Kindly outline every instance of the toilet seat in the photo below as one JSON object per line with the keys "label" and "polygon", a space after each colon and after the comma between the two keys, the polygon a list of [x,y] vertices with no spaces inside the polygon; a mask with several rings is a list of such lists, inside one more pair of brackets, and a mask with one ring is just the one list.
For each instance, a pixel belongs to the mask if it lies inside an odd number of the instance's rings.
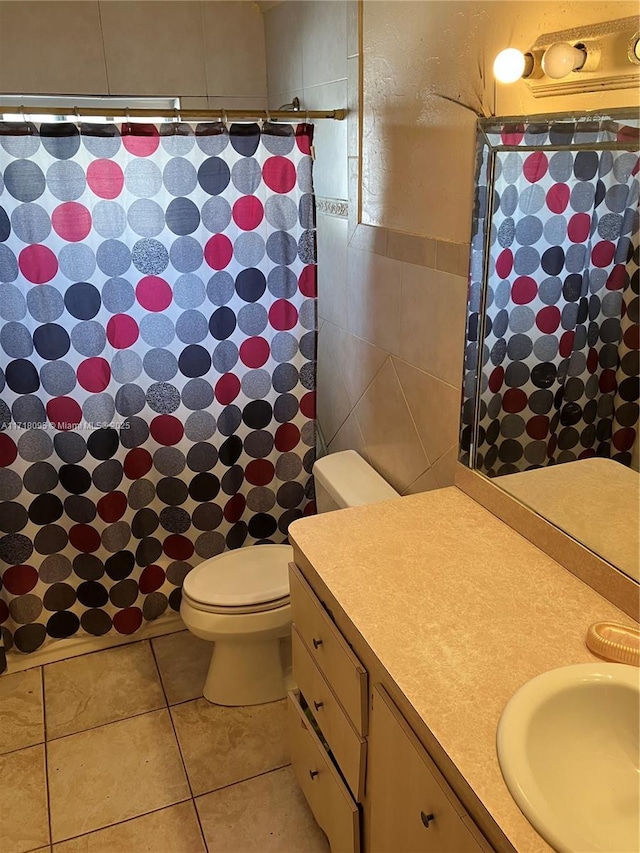
{"label": "toilet seat", "polygon": [[288,545],[274,545],[268,544],[237,549],[216,556],[194,567],[186,576],[183,585],[183,595],[195,609],[215,613],[253,613],[276,609],[289,603],[288,563],[293,560],[293,548]]}

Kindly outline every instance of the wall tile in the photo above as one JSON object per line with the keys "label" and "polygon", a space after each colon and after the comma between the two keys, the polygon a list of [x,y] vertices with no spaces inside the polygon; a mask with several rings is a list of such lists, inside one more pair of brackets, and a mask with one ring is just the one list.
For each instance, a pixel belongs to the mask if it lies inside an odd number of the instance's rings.
{"label": "wall tile", "polygon": [[222,108],[231,109],[252,109],[263,110],[267,108],[268,104],[267,98],[262,96],[244,97],[239,98],[226,96],[209,96],[207,99],[208,108],[213,110]]}
{"label": "wall tile", "polygon": [[430,466],[424,451],[406,403],[395,371],[389,358],[356,407],[355,411],[371,464],[400,493]]}
{"label": "wall tile", "polygon": [[[357,157],[349,157],[347,169],[348,171],[348,197],[349,203],[348,226],[348,238],[350,244],[353,239],[355,232],[358,227],[359,211],[359,162]],[[386,244],[385,249],[381,254],[386,254]]]}
{"label": "wall tile", "polygon": [[429,460],[432,464],[443,455],[457,441],[459,428],[460,404],[460,391],[411,365],[398,359],[394,359],[394,365],[408,405]]}
{"label": "wall tile", "polygon": [[402,266],[400,262],[388,258],[354,249],[349,247],[347,256],[348,264],[348,328],[351,333],[387,351],[396,351],[400,344],[400,285]]}
{"label": "wall tile", "polygon": [[432,468],[430,468],[417,478],[403,493],[403,495],[411,495],[440,488],[440,487],[436,479]]}
{"label": "wall tile", "polygon": [[203,95],[207,93],[204,58],[202,12],[200,3],[187,0],[159,2],[149,0],[145,2],[104,2],[100,5],[110,92],[115,95]]}
{"label": "wall tile", "polygon": [[[202,18],[204,34],[204,56],[208,95],[226,95],[234,97],[267,97],[264,17],[255,3],[226,2],[219,0],[215,2],[202,2]],[[233,62],[235,56],[241,56],[241,61]],[[234,72],[229,74],[230,63]]]}
{"label": "wall tile", "polygon": [[266,51],[267,80],[269,97],[296,89],[302,89],[303,84],[302,67],[302,45],[300,21],[302,2],[284,2],[267,11],[264,16]]}
{"label": "wall tile", "polygon": [[458,458],[458,440],[442,457],[433,464],[432,469],[437,482],[438,488],[443,488],[454,485],[455,474],[455,470]]}
{"label": "wall tile", "polygon": [[383,256],[387,256],[388,236],[388,231],[384,228],[371,226],[363,223],[358,223],[355,228],[349,240],[349,245],[361,250],[371,252]]}
{"label": "wall tile", "polygon": [[348,333],[343,336],[342,342],[341,363],[347,389],[352,405],[355,405],[376,375],[388,357],[387,352],[354,335]]}
{"label": "wall tile", "polygon": [[307,87],[343,79],[347,77],[347,3],[343,0],[316,0],[302,3],[300,20],[302,37],[302,65],[303,87]]}
{"label": "wall tile", "polygon": [[351,405],[340,365],[341,339],[345,333],[338,327],[326,320],[318,333],[317,399],[317,408],[318,420],[326,445],[331,441],[351,410]]}
{"label": "wall tile", "polygon": [[38,2],[0,2],[0,31],[4,37],[0,54],[0,79],[3,92],[63,94],[108,94],[108,87],[103,55],[98,2]]}
{"label": "wall tile", "polygon": [[352,412],[337,432],[333,439],[328,446],[328,453],[334,453],[349,449],[355,450],[358,453],[367,461],[369,461],[363,436],[354,413]]}
{"label": "wall tile", "polygon": [[352,156],[357,157],[359,152],[359,136],[358,132],[359,124],[359,60],[356,56],[348,60],[348,78],[347,103],[348,113],[347,118],[348,152],[348,156]]}
{"label": "wall tile", "polygon": [[[348,199],[347,147],[347,121],[326,120],[315,123],[314,140],[316,156],[314,167],[314,179],[315,191],[317,195],[331,198]],[[347,82],[346,75],[344,80],[305,88],[302,104],[305,110],[345,108],[347,103]]]}
{"label": "wall tile", "polygon": [[467,277],[469,272],[470,250],[470,245],[467,243],[456,243],[437,240],[436,263],[435,265],[437,269],[457,275]]}
{"label": "wall tile", "polygon": [[318,311],[319,315],[335,324],[346,328],[347,324],[347,220],[336,217],[319,214],[317,218],[318,294]]}
{"label": "wall tile", "polygon": [[359,0],[347,0],[347,56],[350,58],[360,53],[359,36]]}
{"label": "wall tile", "polygon": [[390,257],[412,264],[436,268],[436,249],[437,241],[430,238],[389,230],[388,233],[386,254]]}
{"label": "wall tile", "polygon": [[399,349],[393,351],[405,361],[418,367],[439,379],[457,388],[461,388],[467,292],[467,281],[461,277],[415,265],[403,264]]}

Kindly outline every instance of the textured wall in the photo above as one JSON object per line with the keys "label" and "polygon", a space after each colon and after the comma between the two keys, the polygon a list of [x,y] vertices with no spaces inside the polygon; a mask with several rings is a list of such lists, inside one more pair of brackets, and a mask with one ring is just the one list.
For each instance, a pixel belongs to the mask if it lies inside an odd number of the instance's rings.
{"label": "textured wall", "polygon": [[[399,491],[413,492],[451,484],[456,451],[466,292],[465,268],[468,246],[407,239],[405,235],[357,225],[358,158],[357,129],[359,51],[356,2],[299,2],[288,0],[265,11],[269,103],[274,108],[298,95],[306,107],[350,107],[348,123],[317,122],[315,184],[319,204],[318,227],[319,293],[318,418],[330,451],[354,447]],[[324,200],[349,199],[349,217],[332,214]]]}
{"label": "textured wall", "polygon": [[[306,106],[338,107],[347,104],[351,112],[346,130],[335,122],[316,125],[316,191],[323,211],[322,197],[349,198],[349,220],[320,212],[318,219],[319,295],[318,418],[330,451],[354,447],[402,493],[451,485],[455,463],[465,320],[476,112],[484,105],[504,115],[527,111],[589,109],[625,104],[631,96],[613,94],[525,101],[523,84],[496,92],[485,71],[498,51],[512,42],[528,47],[542,31],[634,14],[634,2],[455,2],[451,0],[365,0],[363,17],[365,124],[363,130],[364,162],[359,163],[357,128],[360,54],[356,0],[329,2],[287,0],[276,5],[264,4],[269,102],[275,107],[297,94]],[[358,223],[359,170],[362,164],[363,220],[384,228]]]}
{"label": "textured wall", "polygon": [[203,108],[221,105],[233,108],[263,106],[266,93],[263,17],[255,4],[243,1],[209,0],[205,2],[155,2],[144,0],[104,0],[100,2],[75,2],[6,0],[0,3],[0,31],[3,41],[0,57],[0,89],[6,93],[21,93],[153,96],[182,96],[184,108]]}
{"label": "textured wall", "polygon": [[639,14],[636,0],[617,0],[613,2],[549,2],[501,0],[486,2],[447,0],[380,2],[365,0],[363,21],[364,113],[365,117],[362,174],[363,222],[451,241],[468,241],[470,230],[470,214],[474,172],[475,112],[505,116],[589,110],[639,105],[638,92],[627,90],[535,99],[523,80],[508,86],[493,83],[492,66],[495,55],[505,47],[514,46],[527,51],[541,34]]}

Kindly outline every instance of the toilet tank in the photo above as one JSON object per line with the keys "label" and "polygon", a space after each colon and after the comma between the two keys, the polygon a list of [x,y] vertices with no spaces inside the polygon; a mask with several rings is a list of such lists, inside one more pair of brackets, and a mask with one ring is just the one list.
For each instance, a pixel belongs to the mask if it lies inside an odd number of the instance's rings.
{"label": "toilet tank", "polygon": [[315,480],[316,502],[318,513],[388,500],[401,496],[354,450],[348,450],[327,455],[316,461],[313,468]]}

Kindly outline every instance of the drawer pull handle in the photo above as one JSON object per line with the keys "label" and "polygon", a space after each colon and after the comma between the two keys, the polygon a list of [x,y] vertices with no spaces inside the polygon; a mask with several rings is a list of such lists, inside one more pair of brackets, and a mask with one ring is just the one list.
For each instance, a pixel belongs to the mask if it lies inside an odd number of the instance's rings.
{"label": "drawer pull handle", "polygon": [[429,828],[431,822],[435,820],[434,814],[426,814],[422,810],[420,814],[423,825],[427,828]]}
{"label": "drawer pull handle", "polygon": [[312,642],[315,649],[317,650],[323,643],[322,639],[319,639],[313,638]]}
{"label": "drawer pull handle", "polygon": [[314,701],[313,704],[316,711],[319,711],[324,705],[324,703],[322,702],[318,702]]}
{"label": "drawer pull handle", "polygon": [[317,775],[318,777],[319,771],[313,770],[315,771],[311,771],[310,769],[309,774],[312,781],[314,780]]}

